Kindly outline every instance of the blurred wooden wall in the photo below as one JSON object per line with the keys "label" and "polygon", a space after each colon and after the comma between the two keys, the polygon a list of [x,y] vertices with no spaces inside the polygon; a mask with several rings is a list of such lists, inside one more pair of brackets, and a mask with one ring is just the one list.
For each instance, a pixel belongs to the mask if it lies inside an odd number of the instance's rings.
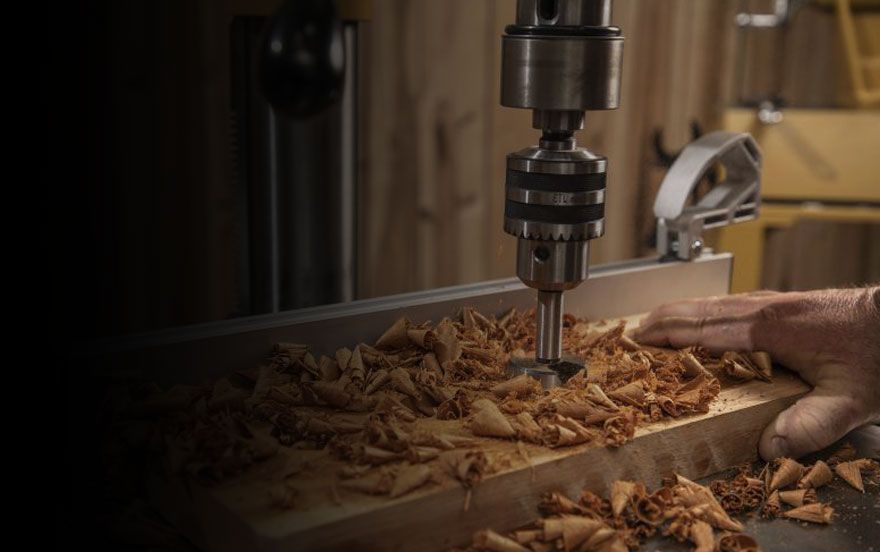
{"label": "blurred wooden wall", "polygon": [[[363,138],[368,145],[362,149],[359,296],[367,297],[514,275],[515,239],[502,232],[505,154],[536,143],[530,112],[499,107],[500,40],[504,26],[514,21],[515,0],[448,0],[440,3],[411,0],[373,0],[373,16],[366,35]],[[717,128],[726,99],[736,2],[683,0],[617,0],[612,19],[626,35],[621,106],[617,111],[587,113],[586,129],[578,134],[579,143],[610,158],[605,237],[593,242],[592,264],[630,258],[643,251],[654,220],[649,216],[655,186],[663,172],[656,167],[651,136],[662,127],[667,149],[674,151],[690,140],[689,122],[696,120],[706,129]]]}
{"label": "blurred wooden wall", "polygon": [[[65,310],[95,318],[84,333],[100,335],[138,331],[225,318],[241,314],[235,254],[239,232],[233,200],[229,113],[230,100],[229,27],[233,15],[272,13],[280,0],[202,0],[116,3],[102,0],[84,11],[81,26],[89,37],[84,53],[61,61],[77,68],[85,102],[69,109],[86,128],[82,145],[91,170],[75,211],[77,229],[62,228],[74,257],[63,277],[78,300]],[[500,45],[504,26],[514,21],[515,0],[373,0],[371,21],[361,25],[360,58],[358,297],[364,298],[514,275],[515,239],[502,232],[505,154],[536,143],[530,112],[499,107]],[[653,226],[651,204],[665,169],[658,164],[651,139],[662,128],[664,148],[674,153],[690,140],[689,123],[697,120],[705,131],[717,128],[733,91],[745,90],[744,97],[760,96],[779,71],[775,56],[780,47],[768,36],[738,37],[732,20],[739,9],[769,12],[772,0],[614,0],[614,21],[626,35],[621,108],[613,112],[590,112],[578,142],[610,159],[606,235],[593,243],[593,265],[648,253]],[[784,41],[783,95],[797,106],[825,106],[842,104],[848,88],[833,14],[812,5],[801,12]],[[735,66],[738,58],[746,60],[742,72]]]}
{"label": "blurred wooden wall", "polygon": [[[504,26],[514,21],[515,0],[446,0],[440,3],[415,0],[373,0],[373,20],[367,25],[364,69],[361,177],[359,296],[368,297],[514,275],[515,239],[502,232],[505,154],[535,143],[539,133],[531,128],[530,112],[499,107],[500,39]],[[615,0],[613,18],[625,36],[621,109],[587,114],[586,129],[577,134],[579,143],[610,158],[605,237],[593,242],[592,264],[629,258],[651,252],[654,222],[651,205],[666,169],[658,163],[653,142],[654,133],[662,128],[663,148],[673,154],[691,140],[690,123],[697,122],[705,133],[720,127],[724,108],[739,101],[753,102],[778,94],[792,107],[847,106],[852,92],[833,10],[817,2],[800,9],[786,32],[764,30],[738,31],[733,22],[737,12],[771,13],[773,0]]]}

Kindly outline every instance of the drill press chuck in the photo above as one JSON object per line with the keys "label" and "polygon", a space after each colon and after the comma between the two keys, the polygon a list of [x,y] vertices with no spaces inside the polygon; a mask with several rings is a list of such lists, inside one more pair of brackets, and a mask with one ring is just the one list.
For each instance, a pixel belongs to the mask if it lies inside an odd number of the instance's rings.
{"label": "drill press chuck", "polygon": [[[589,241],[604,234],[604,212],[607,159],[575,144],[574,132],[584,127],[584,111],[618,108],[623,38],[618,28],[610,26],[611,0],[518,0],[516,25],[507,26],[502,45],[501,103],[505,106],[533,110],[532,127],[543,131],[538,144],[508,155],[507,164],[504,230],[517,238],[517,274],[524,283],[538,291],[537,326],[535,366],[525,366],[520,359],[511,365],[511,371],[533,374],[544,382],[561,381],[571,367],[570,359],[564,360],[561,344],[563,303],[562,292],[575,288],[588,277]],[[540,376],[547,370],[555,371],[563,377]]]}

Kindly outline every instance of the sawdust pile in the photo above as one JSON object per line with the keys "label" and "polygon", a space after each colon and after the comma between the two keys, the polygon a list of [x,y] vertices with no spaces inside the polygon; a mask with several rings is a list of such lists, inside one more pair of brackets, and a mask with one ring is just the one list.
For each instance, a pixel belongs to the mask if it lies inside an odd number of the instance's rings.
{"label": "sawdust pile", "polygon": [[[137,454],[147,453],[159,457],[167,473],[190,475],[209,483],[235,476],[285,450],[326,452],[344,466],[336,472],[335,497],[340,489],[396,498],[446,476],[469,488],[494,469],[493,462],[476,445],[476,436],[553,448],[588,444],[616,447],[626,444],[640,424],[706,411],[721,389],[720,382],[770,378],[770,362],[766,355],[730,353],[715,357],[700,349],[670,350],[640,346],[624,335],[624,323],[603,330],[570,316],[564,317],[564,350],[584,358],[590,368],[572,377],[564,386],[547,391],[527,376],[508,380],[504,372],[511,355],[526,355],[534,349],[534,312],[511,311],[497,319],[467,308],[455,319],[445,319],[434,325],[398,320],[372,345],[363,343],[317,357],[306,344],[277,343],[264,366],[238,372],[202,386],[177,386],[165,392],[150,384],[131,387],[117,403],[125,445]],[[302,465],[295,465],[278,477],[285,483],[272,490],[269,500],[277,508],[293,508]],[[452,420],[448,432],[428,431],[425,420]]]}
{"label": "sawdust pile", "polygon": [[745,466],[732,478],[713,480],[707,488],[677,474],[652,492],[641,482],[613,481],[606,499],[585,488],[576,501],[560,493],[547,493],[537,507],[543,517],[527,526],[503,535],[489,529],[477,532],[470,547],[453,551],[535,552],[564,551],[624,552],[640,546],[647,539],[657,534],[682,542],[690,542],[696,552],[756,552],[760,549],[753,537],[743,533],[743,523],[733,516],[759,511],[763,518],[781,517],[816,524],[830,524],[834,516],[834,507],[819,501],[818,490],[832,480],[834,471],[855,489],[864,492],[861,471],[869,472],[873,478],[880,476],[880,466],[876,460],[854,458],[854,449],[845,447],[826,461],[820,460],[810,466],[804,466],[794,460],[786,458],[767,464],[756,474]]}

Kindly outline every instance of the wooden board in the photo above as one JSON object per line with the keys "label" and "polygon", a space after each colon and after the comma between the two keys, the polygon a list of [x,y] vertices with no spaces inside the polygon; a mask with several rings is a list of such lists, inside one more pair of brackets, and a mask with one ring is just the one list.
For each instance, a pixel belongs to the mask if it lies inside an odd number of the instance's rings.
{"label": "wooden board", "polygon": [[[518,445],[509,441],[482,439],[479,446],[495,467],[495,472],[473,488],[470,494],[454,480],[439,481],[398,499],[368,496],[338,488],[331,475],[339,468],[327,452],[283,451],[273,458],[248,470],[243,476],[210,488],[195,484],[154,484],[154,499],[160,509],[198,544],[212,550],[306,550],[329,549],[364,550],[441,550],[468,543],[474,531],[488,526],[503,531],[528,523],[537,516],[536,506],[543,492],[560,491],[575,496],[585,487],[603,492],[614,479],[636,479],[654,485],[675,471],[691,478],[699,478],[756,458],[757,442],[764,427],[780,412],[809,390],[807,385],[790,372],[777,373],[772,384],[755,381],[723,389],[708,413],[638,427],[634,439],[617,450],[591,444],[554,450],[532,445]],[[295,457],[302,463],[304,455],[314,455],[308,469],[315,471],[301,494],[309,499],[291,510],[272,509],[267,498],[270,487],[279,484],[278,475]],[[429,420],[433,431],[466,435],[458,421]]]}

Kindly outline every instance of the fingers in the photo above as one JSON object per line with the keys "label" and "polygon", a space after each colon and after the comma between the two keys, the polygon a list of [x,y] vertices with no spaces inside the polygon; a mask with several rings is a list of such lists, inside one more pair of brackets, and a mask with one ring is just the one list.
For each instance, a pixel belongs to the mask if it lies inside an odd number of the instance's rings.
{"label": "fingers", "polygon": [[685,347],[698,344],[711,350],[749,350],[753,348],[753,326],[758,318],[757,314],[779,294],[775,292],[756,292],[752,293],[683,301],[667,304],[657,308],[641,321],[640,326],[633,333],[633,338],[643,343],[661,346]]}
{"label": "fingers", "polygon": [[755,312],[780,293],[768,291],[756,292],[679,301],[662,305],[652,311],[644,321],[649,324],[667,317],[678,317],[701,318],[731,316],[742,315]]}
{"label": "fingers", "polygon": [[843,437],[850,431],[862,423],[855,402],[851,397],[826,393],[819,387],[779,415],[776,419],[765,428],[759,443],[759,451],[765,461],[784,456],[795,458],[828,446]]}
{"label": "fingers", "polygon": [[750,326],[750,319],[739,317],[700,317],[696,318],[680,317],[667,317],[642,326],[635,331],[633,338],[642,343],[660,346],[670,346],[676,348],[682,348],[693,345],[700,345],[711,351],[748,350],[752,349]]}

